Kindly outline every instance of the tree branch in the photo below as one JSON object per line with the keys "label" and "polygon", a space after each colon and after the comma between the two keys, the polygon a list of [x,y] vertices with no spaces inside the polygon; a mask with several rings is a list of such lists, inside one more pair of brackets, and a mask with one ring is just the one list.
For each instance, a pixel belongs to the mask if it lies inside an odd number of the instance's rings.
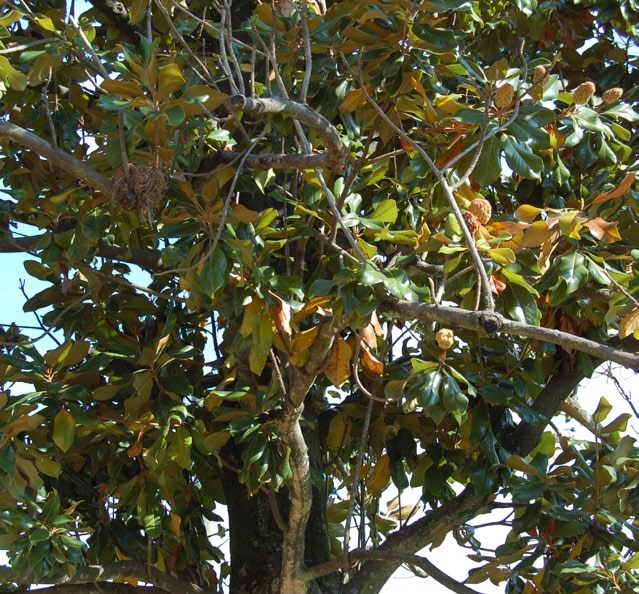
{"label": "tree branch", "polygon": [[112,190],[112,184],[110,180],[95,170],[69,154],[32,133],[20,127],[8,122],[0,122],[0,136],[4,136],[44,157],[58,167],[70,173],[77,178],[83,180],[88,185],[106,194],[110,194]]}
{"label": "tree branch", "polygon": [[485,331],[489,333],[501,332],[510,335],[538,340],[554,344],[581,352],[603,360],[610,360],[628,368],[639,369],[639,355],[618,349],[575,335],[553,329],[526,324],[509,320],[500,314],[492,311],[472,311],[463,309],[432,304],[416,303],[398,300],[385,302],[383,309],[391,318],[417,320],[423,323],[436,321],[471,330]]}
{"label": "tree branch", "polygon": [[[112,260],[117,260],[136,265],[149,270],[158,270],[162,269],[161,253],[156,250],[145,250],[137,248],[130,248],[106,244],[99,241],[97,256]],[[38,249],[38,242],[43,238],[40,236],[27,236],[29,237],[9,238],[0,237],[0,253],[30,253]]]}
{"label": "tree branch", "polygon": [[[375,552],[385,556],[380,563],[366,563],[348,584],[344,587],[343,594],[374,594],[378,593],[400,564],[407,561],[403,560],[397,556],[408,554],[411,558],[415,552],[421,550],[433,541],[434,537],[443,531],[447,533],[455,527],[461,526],[480,513],[489,511],[491,504],[477,497],[472,486],[468,486],[465,490],[452,499],[443,503],[439,508],[428,512],[420,519],[391,534]],[[419,564],[426,572],[430,573],[428,569]]]}
{"label": "tree branch", "polygon": [[[135,561],[124,561],[102,566],[96,566],[78,567],[73,575],[63,574],[55,574],[44,577],[43,581],[60,587],[78,584],[101,584],[101,589],[104,582],[129,578],[134,578],[142,582],[151,584],[157,588],[143,590],[155,594],[159,589],[170,594],[215,594],[214,590],[181,580],[146,564]],[[0,582],[16,583],[22,585],[32,585],[31,581],[15,574],[10,567],[0,566]],[[83,592],[94,591],[87,589],[74,590],[74,592]],[[64,590],[60,589],[56,592],[71,592],[72,590]],[[110,589],[118,592],[123,591]]]}
{"label": "tree branch", "polygon": [[[349,567],[353,565],[358,561],[390,561],[413,565],[421,569],[438,582],[457,594],[479,594],[478,592],[457,581],[442,571],[426,558],[412,554],[395,551],[383,551],[379,549],[370,550],[366,549],[357,549],[348,554]],[[324,576],[343,568],[342,559],[338,558],[309,569],[303,574],[307,581]]]}
{"label": "tree branch", "polygon": [[234,95],[229,100],[231,107],[236,110],[256,115],[281,113],[305,125],[314,130],[326,145],[326,166],[331,169],[339,171],[344,170],[348,157],[348,152],[339,135],[336,128],[324,117],[308,106],[290,100],[277,97],[261,98],[253,98],[242,95]]}

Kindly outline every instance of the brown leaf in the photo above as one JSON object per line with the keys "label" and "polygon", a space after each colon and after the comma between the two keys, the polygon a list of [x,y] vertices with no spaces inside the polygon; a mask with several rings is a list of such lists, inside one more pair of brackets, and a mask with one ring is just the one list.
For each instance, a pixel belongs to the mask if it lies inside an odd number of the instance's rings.
{"label": "brown leaf", "polygon": [[135,443],[127,449],[127,455],[132,458],[137,456],[141,454],[143,447],[143,443],[144,431],[139,431],[138,435]]}
{"label": "brown leaf", "polygon": [[623,339],[631,335],[636,333],[639,329],[639,309],[634,309],[631,313],[627,315],[620,321],[619,326],[619,337]]}
{"label": "brown leaf", "polygon": [[288,336],[292,336],[292,329],[290,324],[291,320],[291,309],[290,305],[278,296],[271,292],[269,292],[276,302],[270,309],[270,314],[278,330]]}
{"label": "brown leaf", "polygon": [[384,364],[371,353],[365,344],[362,344],[360,359],[364,370],[376,376],[382,376],[384,371]]}
{"label": "brown leaf", "polygon": [[330,296],[326,295],[313,298],[303,306],[301,310],[294,315],[293,319],[294,323],[297,323],[304,318],[315,313],[322,316],[331,316],[331,309],[324,307],[329,304],[331,300]]}
{"label": "brown leaf", "polygon": [[621,197],[630,189],[634,182],[636,177],[635,172],[630,172],[624,178],[617,188],[600,194],[591,202],[591,205],[597,205],[613,199]]}
{"label": "brown leaf", "polygon": [[364,93],[362,89],[358,88],[351,91],[346,95],[340,106],[340,110],[345,113],[349,113],[353,111],[358,107],[366,103],[366,98]]}
{"label": "brown leaf", "polygon": [[599,217],[587,220],[583,223],[590,231],[593,236],[598,239],[610,243],[621,240],[621,237],[617,228],[618,222],[609,222]]}
{"label": "brown leaf", "polygon": [[350,378],[351,371],[350,366],[352,354],[352,350],[349,344],[341,337],[337,337],[326,362],[323,371],[326,376],[335,386],[340,387]]}
{"label": "brown leaf", "polygon": [[359,334],[362,340],[364,345],[371,349],[377,349],[377,339],[374,327],[371,322],[359,329]]}

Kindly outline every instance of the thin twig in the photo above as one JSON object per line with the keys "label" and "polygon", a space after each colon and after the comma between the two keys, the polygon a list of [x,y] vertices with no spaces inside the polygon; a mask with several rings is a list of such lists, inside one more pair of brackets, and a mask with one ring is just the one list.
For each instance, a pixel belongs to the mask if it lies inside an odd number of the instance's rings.
{"label": "thin twig", "polygon": [[[43,321],[37,312],[38,311],[32,311],[39,325],[39,329],[43,331],[60,347],[61,343],[50,330],[44,325]],[[19,288],[22,294],[27,302],[29,298],[26,292],[25,283],[24,279],[19,279]],[[22,328],[27,326],[17,326]],[[36,329],[36,327],[32,327],[32,329]]]}
{"label": "thin twig", "polygon": [[299,96],[299,101],[302,103],[306,103],[312,71],[312,52],[310,34],[308,26],[308,4],[307,0],[297,0],[303,36],[305,63],[305,69],[304,76]]}
{"label": "thin twig", "polygon": [[[476,246],[474,239],[463,217],[459,206],[455,198],[451,187],[446,178],[425,150],[411,139],[408,134],[393,122],[386,113],[372,97],[368,91],[362,79],[361,68],[358,75],[353,71],[344,54],[340,53],[345,66],[359,82],[361,91],[368,102],[388,125],[403,139],[415,148],[440,183],[451,209],[461,228],[465,241],[475,265],[476,271],[479,276],[481,284],[484,290],[484,298],[487,310],[494,310],[495,305],[490,288],[490,283],[487,271]],[[361,64],[361,52],[358,57]]]}
{"label": "thin twig", "polygon": [[25,50],[38,45],[49,43],[55,41],[60,41],[60,39],[56,37],[50,37],[48,38],[38,39],[18,44],[5,48],[0,49],[0,55],[4,55],[21,51]]}
{"label": "thin twig", "polygon": [[364,419],[361,436],[356,459],[355,469],[352,478],[352,482],[349,489],[349,502],[344,531],[343,547],[344,555],[343,553],[344,568],[349,567],[348,558],[348,552],[350,537],[350,529],[352,518],[354,512],[355,504],[366,447],[369,435],[369,429],[374,403],[374,399],[370,397]]}

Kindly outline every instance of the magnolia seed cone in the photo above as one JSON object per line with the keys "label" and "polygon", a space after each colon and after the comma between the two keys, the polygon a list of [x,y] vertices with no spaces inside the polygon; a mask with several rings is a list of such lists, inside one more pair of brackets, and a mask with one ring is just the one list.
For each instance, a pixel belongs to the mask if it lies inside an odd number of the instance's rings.
{"label": "magnolia seed cone", "polygon": [[452,347],[454,343],[454,334],[452,330],[443,328],[436,333],[436,341],[438,345],[442,350],[446,350]]}
{"label": "magnolia seed cone", "polygon": [[468,210],[477,217],[477,218],[482,225],[487,223],[490,219],[492,215],[492,207],[489,201],[487,200],[479,198],[471,201]]}
{"label": "magnolia seed cone", "polygon": [[577,87],[573,92],[573,103],[577,105],[581,105],[587,103],[594,93],[596,89],[594,83],[590,82],[584,82]]}
{"label": "magnolia seed cone", "polygon": [[494,99],[494,103],[496,107],[500,109],[504,108],[508,106],[512,103],[514,95],[514,90],[513,86],[509,83],[505,83],[495,91]]}
{"label": "magnolia seed cone", "polygon": [[623,93],[623,89],[619,87],[615,87],[607,90],[602,94],[602,99],[605,104],[609,104],[613,103],[617,101],[622,97]]}

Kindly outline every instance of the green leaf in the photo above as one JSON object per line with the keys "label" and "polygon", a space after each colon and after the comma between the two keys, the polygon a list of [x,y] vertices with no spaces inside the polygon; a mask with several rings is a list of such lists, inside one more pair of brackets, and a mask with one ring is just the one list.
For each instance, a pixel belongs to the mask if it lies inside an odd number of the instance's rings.
{"label": "green leaf", "polygon": [[427,374],[420,387],[418,394],[418,401],[424,408],[428,408],[438,402],[440,397],[439,395],[439,391],[442,384],[442,374],[438,369]]}
{"label": "green leaf", "polygon": [[372,220],[385,223],[393,223],[396,221],[398,214],[397,202],[393,199],[387,199],[377,205],[371,217]]}
{"label": "green leaf", "polygon": [[533,153],[527,145],[511,137],[507,136],[503,143],[503,147],[507,163],[511,167],[513,171],[522,176],[529,179],[540,179],[544,166],[542,159]]}
{"label": "green leaf", "polygon": [[63,452],[67,452],[71,447],[74,441],[75,435],[75,429],[76,421],[73,415],[65,409],[61,409],[55,417],[53,433],[52,437],[54,442]]}
{"label": "green leaf", "polygon": [[495,135],[485,140],[479,160],[473,172],[473,177],[481,187],[486,187],[499,179],[502,173],[501,158],[501,154],[502,146],[500,141]]}
{"label": "green leaf", "polygon": [[208,255],[198,270],[197,283],[202,292],[209,297],[213,298],[218,289],[224,286],[227,283],[230,265],[224,252],[218,245],[213,253]]}
{"label": "green leaf", "polygon": [[36,529],[29,534],[29,542],[33,544],[37,544],[39,542],[47,541],[50,537],[50,533],[48,529],[43,527],[41,527]]}
{"label": "green leaf", "polygon": [[169,445],[167,451],[169,458],[177,464],[181,469],[188,470],[191,466],[191,458],[192,436],[188,429],[180,425],[170,439]]}

